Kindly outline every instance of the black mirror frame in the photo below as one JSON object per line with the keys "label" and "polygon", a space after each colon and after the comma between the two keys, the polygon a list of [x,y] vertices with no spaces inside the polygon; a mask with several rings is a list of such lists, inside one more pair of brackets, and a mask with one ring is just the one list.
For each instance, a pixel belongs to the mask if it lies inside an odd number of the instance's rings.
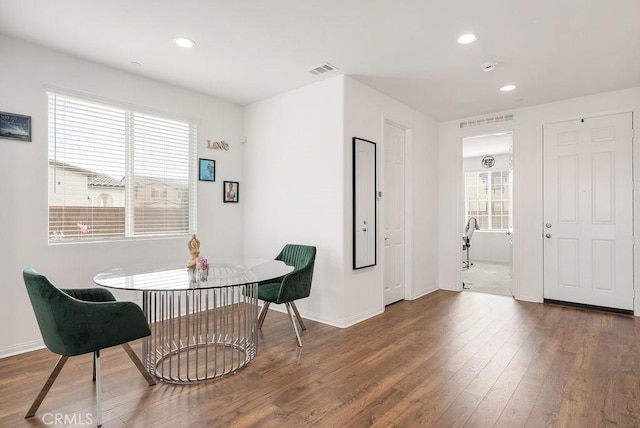
{"label": "black mirror frame", "polygon": [[[352,261],[354,270],[375,266],[377,263],[377,215],[376,196],[377,174],[377,156],[376,143],[371,141],[356,137],[353,137],[352,142],[352,173],[353,177],[352,184],[352,192],[353,202],[352,206],[353,210],[352,233],[353,259]],[[373,182],[371,187],[372,191],[373,211],[373,262],[369,264],[358,266],[356,262],[357,258],[356,231],[357,227],[356,202],[356,191],[357,187],[356,178],[356,169],[357,165],[356,158],[356,148],[358,142],[370,143],[373,147]],[[370,224],[368,228],[372,228]]]}

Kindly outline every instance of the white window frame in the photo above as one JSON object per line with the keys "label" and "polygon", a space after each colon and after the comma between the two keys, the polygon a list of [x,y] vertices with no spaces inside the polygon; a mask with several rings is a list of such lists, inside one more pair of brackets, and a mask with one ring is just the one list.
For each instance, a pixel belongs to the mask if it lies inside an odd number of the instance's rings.
{"label": "white window frame", "polygon": [[[125,112],[125,163],[125,200],[124,204],[125,214],[124,236],[105,236],[93,239],[54,239],[48,220],[48,244],[93,242],[104,241],[141,240],[188,236],[197,233],[197,139],[198,126],[196,121],[139,107],[91,96],[61,91],[57,89],[48,92],[49,104],[49,135],[47,149],[50,154],[52,144],[56,145],[56,134],[51,130],[56,128],[52,123],[51,97],[62,97],[107,107],[120,109]],[[189,194],[188,221],[188,230],[179,232],[140,234],[136,234],[134,230],[134,198],[136,193],[134,183],[135,172],[131,173],[134,165],[133,154],[135,143],[133,139],[133,121],[136,114],[149,116],[155,119],[179,122],[188,126],[188,190]],[[49,199],[47,206],[52,207]]]}
{"label": "white window frame", "polygon": [[[512,181],[511,177],[512,171],[508,169],[504,168],[502,169],[468,171],[465,172],[464,189],[465,211],[465,225],[470,217],[477,217],[469,214],[468,179],[469,175],[473,174],[479,178],[480,174],[487,173],[489,190],[487,193],[488,215],[488,227],[479,229],[481,230],[493,232],[500,232],[507,231],[509,227],[503,228],[493,228],[493,202],[492,198],[493,174],[500,174],[501,179],[504,172],[508,173],[508,180],[510,187]],[[512,208],[513,204],[511,194],[508,201],[509,205],[508,216],[508,225],[512,224],[513,218]],[[500,186],[504,189],[504,184],[500,181]],[[500,202],[506,202],[502,198]]]}

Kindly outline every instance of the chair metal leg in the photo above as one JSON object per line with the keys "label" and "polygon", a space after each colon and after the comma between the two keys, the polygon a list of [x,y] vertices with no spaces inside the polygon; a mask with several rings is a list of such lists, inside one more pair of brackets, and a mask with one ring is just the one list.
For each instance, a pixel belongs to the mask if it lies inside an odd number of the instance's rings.
{"label": "chair metal leg", "polygon": [[290,302],[290,303],[293,309],[297,319],[302,329],[302,330],[306,330],[306,326],[305,326],[298,310],[294,302]]}
{"label": "chair metal leg", "polygon": [[96,402],[97,422],[97,427],[102,427],[102,410],[101,387],[101,382],[100,359],[100,350],[94,351],[94,356],[96,375]]}
{"label": "chair metal leg", "polygon": [[296,336],[299,348],[300,347],[302,347],[302,342],[295,323],[294,315],[290,307],[291,303],[290,302],[285,304],[286,308],[291,320],[294,332]]}
{"label": "chair metal leg", "polygon": [[96,361],[95,352],[93,355],[93,372],[92,379],[95,383],[96,379]]}
{"label": "chair metal leg", "polygon": [[261,329],[262,327],[267,314],[270,303],[271,302],[264,302],[258,317],[258,321],[257,325],[258,329]]}
{"label": "chair metal leg", "polygon": [[68,356],[60,356],[53,370],[45,384],[29,409],[25,416],[25,419],[34,416],[37,410],[46,396],[57,377],[65,364],[69,358]]}
{"label": "chair metal leg", "polygon": [[135,352],[128,343],[123,343],[125,344],[120,344],[125,351],[136,367],[145,379],[149,386],[155,385],[157,383],[153,377],[147,370]]}

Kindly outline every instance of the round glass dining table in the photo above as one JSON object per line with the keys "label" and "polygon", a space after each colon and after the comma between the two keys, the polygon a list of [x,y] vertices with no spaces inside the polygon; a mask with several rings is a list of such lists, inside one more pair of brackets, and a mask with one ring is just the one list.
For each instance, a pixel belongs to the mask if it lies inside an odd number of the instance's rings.
{"label": "round glass dining table", "polygon": [[275,280],[293,271],[293,267],[276,260],[236,259],[220,259],[212,262],[207,270],[174,266],[138,266],[130,268],[118,268],[95,275],[94,283],[109,288],[142,292],[142,307],[151,328],[151,335],[143,340],[142,360],[149,372],[163,381],[173,383],[195,383],[218,378],[235,372],[253,359],[257,353],[258,345],[257,321],[258,313],[258,283]]}

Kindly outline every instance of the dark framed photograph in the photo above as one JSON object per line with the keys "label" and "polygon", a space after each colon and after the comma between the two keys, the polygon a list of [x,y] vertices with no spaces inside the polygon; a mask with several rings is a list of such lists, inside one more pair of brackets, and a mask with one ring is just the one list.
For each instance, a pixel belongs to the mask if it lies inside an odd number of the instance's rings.
{"label": "dark framed photograph", "polygon": [[215,160],[205,159],[199,158],[199,181],[208,181],[215,182]]}
{"label": "dark framed photograph", "polygon": [[3,112],[0,112],[0,138],[10,139],[28,142],[31,142],[31,117],[27,116]]}
{"label": "dark framed photograph", "polygon": [[226,203],[238,203],[239,197],[239,183],[232,181],[224,181],[223,191],[224,189],[223,202]]}

